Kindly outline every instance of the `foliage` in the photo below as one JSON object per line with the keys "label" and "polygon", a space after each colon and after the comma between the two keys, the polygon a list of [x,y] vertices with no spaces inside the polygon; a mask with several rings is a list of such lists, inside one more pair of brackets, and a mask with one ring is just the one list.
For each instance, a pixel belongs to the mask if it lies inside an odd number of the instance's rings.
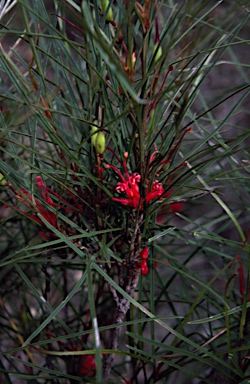
{"label": "foliage", "polygon": [[[246,100],[249,95],[249,65],[236,58],[236,48],[250,45],[243,32],[249,17],[248,5],[242,1],[220,2],[184,1],[175,4],[171,1],[93,1],[44,1],[18,0],[11,2],[1,1],[1,134],[0,138],[1,232],[1,371],[4,382],[63,383],[91,382],[140,383],[170,383],[174,380],[193,383],[244,382],[250,377],[249,358],[249,226],[249,129],[236,116],[247,115]],[[233,68],[233,83],[220,93],[210,87],[218,80],[219,69]]]}

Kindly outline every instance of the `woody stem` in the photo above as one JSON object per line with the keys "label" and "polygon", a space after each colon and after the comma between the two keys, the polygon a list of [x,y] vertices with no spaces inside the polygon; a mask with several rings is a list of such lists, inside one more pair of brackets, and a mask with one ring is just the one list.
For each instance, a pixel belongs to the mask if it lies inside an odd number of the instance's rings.
{"label": "woody stem", "polygon": [[[115,324],[117,325],[123,323],[126,315],[130,307],[130,302],[126,298],[118,296],[117,292],[114,287],[110,285],[109,287],[117,306],[116,315],[116,319]],[[132,272],[128,282],[125,288],[126,293],[127,293],[131,296],[134,292],[137,285],[139,274],[139,270],[136,269]],[[109,378],[112,365],[114,358],[115,354],[108,354],[104,362],[103,373],[103,379],[106,380]],[[111,337],[111,350],[117,350],[119,345],[119,339],[121,331],[121,327],[117,326],[113,331]]]}

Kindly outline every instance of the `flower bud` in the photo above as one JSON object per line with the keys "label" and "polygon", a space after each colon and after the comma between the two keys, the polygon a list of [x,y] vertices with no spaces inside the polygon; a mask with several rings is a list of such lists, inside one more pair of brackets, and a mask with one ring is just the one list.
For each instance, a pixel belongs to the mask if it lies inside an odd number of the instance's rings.
{"label": "flower bud", "polygon": [[7,182],[2,174],[0,172],[0,186],[5,186]]}
{"label": "flower bud", "polygon": [[96,138],[95,143],[94,145],[97,153],[99,154],[103,154],[104,151],[106,147],[105,135],[104,132],[100,131],[99,133],[98,131]]}
{"label": "flower bud", "polygon": [[132,66],[134,69],[136,62],[136,52],[133,52],[132,55]]}
{"label": "flower bud", "polygon": [[163,171],[167,171],[169,169],[170,165],[170,164],[171,163],[167,162],[163,165],[162,169]]}
{"label": "flower bud", "polygon": [[148,268],[146,260],[143,260],[142,264],[141,265],[141,271],[142,275],[144,275],[148,274],[149,270],[149,268]]}
{"label": "flower bud", "polygon": [[92,125],[91,126],[91,142],[93,146],[95,146],[95,142],[98,134],[98,127],[96,125],[99,123],[95,119],[94,124],[97,124],[95,125]]}
{"label": "flower bud", "polygon": [[[157,42],[155,45],[154,43],[153,53],[154,59],[154,63],[157,63],[160,58],[161,58],[162,54],[162,48]],[[155,52],[156,54],[154,57]]]}
{"label": "flower bud", "polygon": [[[102,0],[101,3],[102,10],[103,14],[105,13],[109,5],[109,0]],[[112,21],[113,19],[113,14],[112,9],[110,6],[107,14],[106,17],[107,22],[108,21]]]}
{"label": "flower bud", "polygon": [[147,247],[143,248],[140,252],[140,257],[145,260],[146,259],[148,258],[149,253],[149,249],[150,248]]}

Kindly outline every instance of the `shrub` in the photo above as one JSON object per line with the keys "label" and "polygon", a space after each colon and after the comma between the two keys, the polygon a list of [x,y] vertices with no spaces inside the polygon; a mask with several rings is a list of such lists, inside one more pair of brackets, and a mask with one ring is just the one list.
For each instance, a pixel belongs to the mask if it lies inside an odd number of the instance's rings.
{"label": "shrub", "polygon": [[[1,369],[3,382],[66,383],[86,382],[137,383],[185,383],[249,382],[249,335],[247,322],[249,315],[249,226],[249,129],[238,117],[247,115],[246,98],[249,94],[248,64],[241,60],[238,47],[248,48],[249,41],[244,36],[249,12],[244,2],[164,1],[56,1],[1,1],[1,154],[0,158],[1,218]],[[228,83],[221,76],[231,70]]]}

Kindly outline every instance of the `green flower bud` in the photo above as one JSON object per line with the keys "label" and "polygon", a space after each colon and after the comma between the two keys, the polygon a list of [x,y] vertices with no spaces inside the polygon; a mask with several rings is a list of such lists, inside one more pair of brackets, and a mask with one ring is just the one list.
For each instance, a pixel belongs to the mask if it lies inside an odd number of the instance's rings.
{"label": "green flower bud", "polygon": [[170,165],[170,163],[168,162],[164,164],[162,168],[164,170],[162,171],[167,171],[169,169]]}
{"label": "green flower bud", "polygon": [[103,154],[104,151],[106,147],[105,135],[104,132],[100,131],[97,135],[95,142],[95,146],[94,144],[97,153],[99,154]]}
{"label": "green flower bud", "polygon": [[153,51],[153,55],[154,55],[156,51],[156,54],[154,58],[154,63],[155,63],[161,58],[163,51],[162,53],[162,48],[157,42],[154,46]]}
{"label": "green flower bud", "polygon": [[7,182],[2,174],[0,172],[0,186],[5,186]]}
{"label": "green flower bud", "polygon": [[[109,0],[102,0],[101,3],[102,10],[103,14],[105,13],[109,5]],[[106,17],[107,22],[108,21],[112,21],[113,19],[113,14],[112,9],[110,6],[107,14]]]}
{"label": "green flower bud", "polygon": [[95,142],[98,134],[98,129],[99,129],[96,125],[99,123],[95,119],[94,124],[97,124],[95,125],[92,125],[91,126],[91,142],[93,146],[95,146]]}

